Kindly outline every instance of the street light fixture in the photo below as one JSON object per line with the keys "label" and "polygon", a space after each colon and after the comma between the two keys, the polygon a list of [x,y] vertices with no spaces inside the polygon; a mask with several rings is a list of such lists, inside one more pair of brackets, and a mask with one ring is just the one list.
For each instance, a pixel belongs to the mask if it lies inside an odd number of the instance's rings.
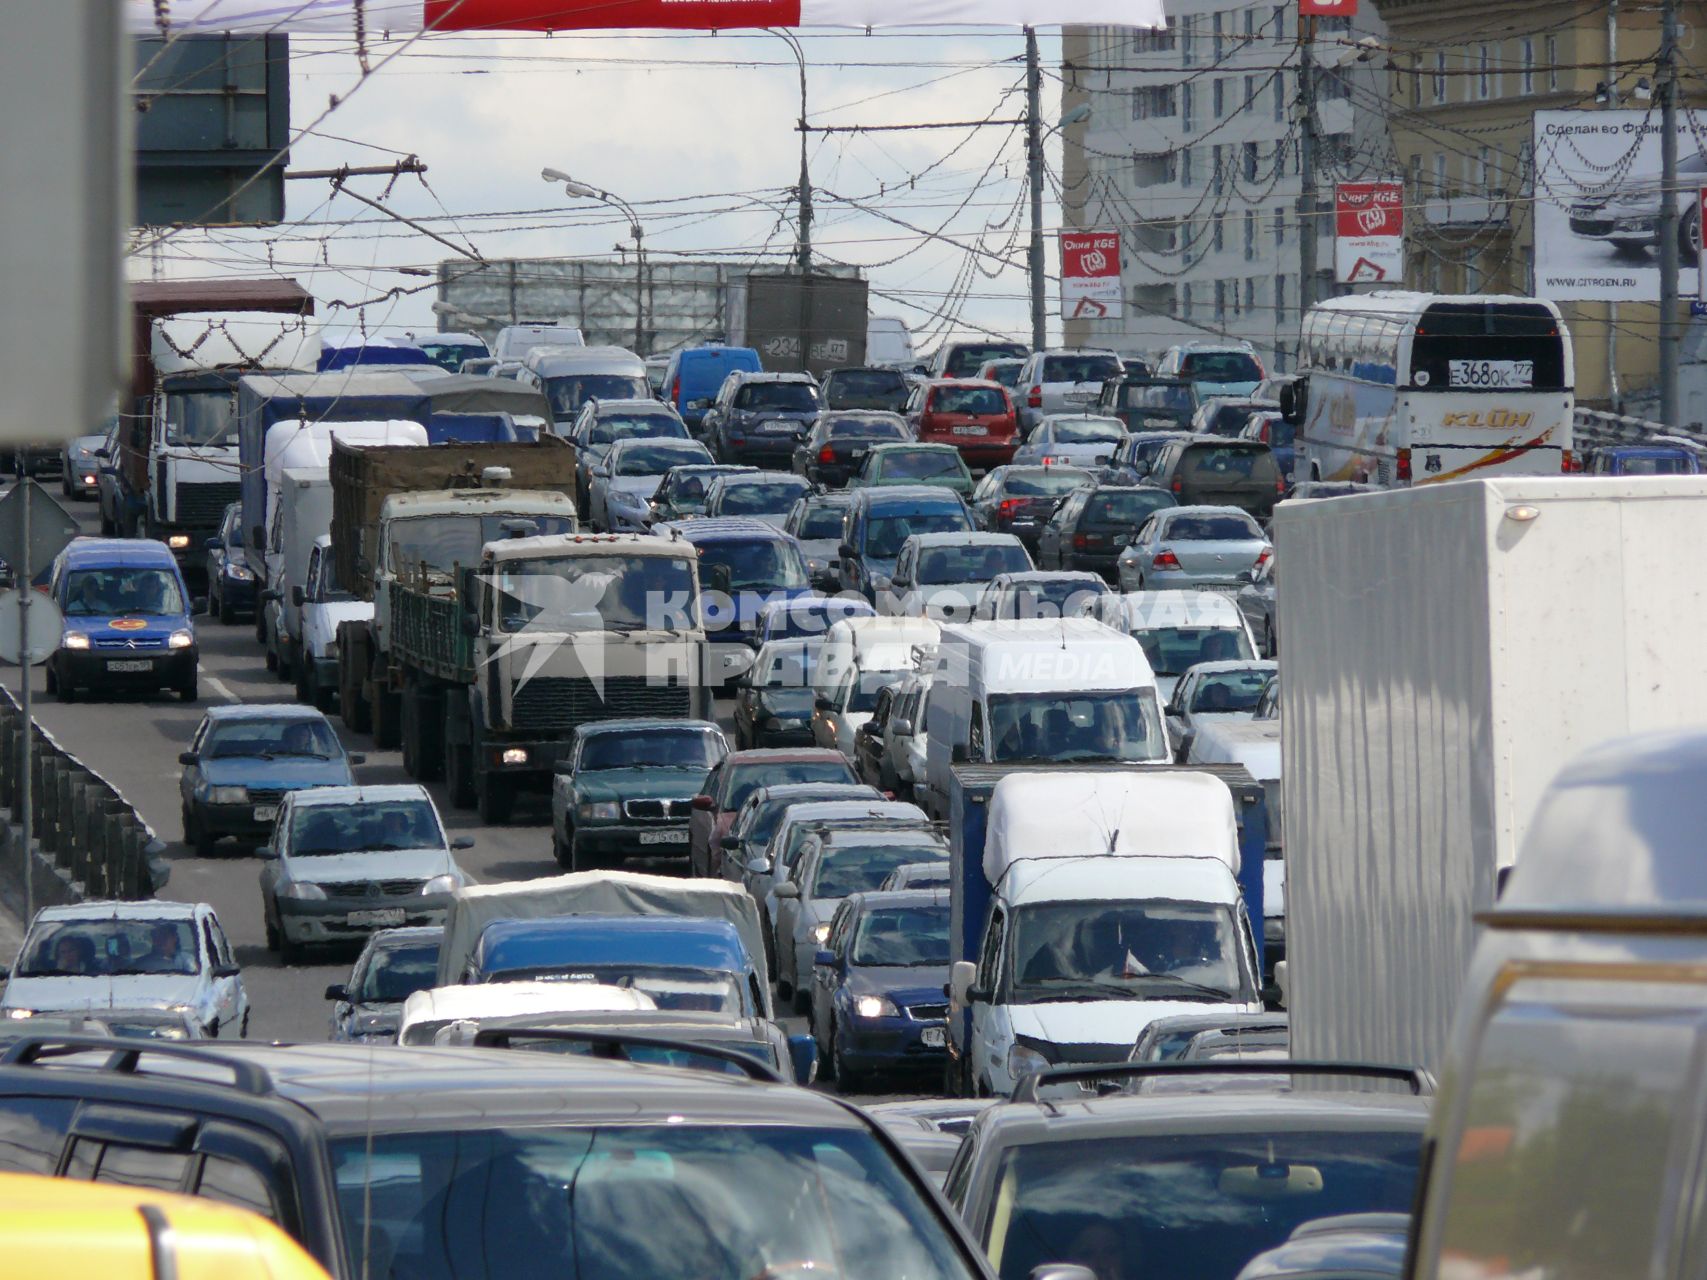
{"label": "street light fixture", "polygon": [[647,351],[646,330],[645,286],[646,282],[644,232],[638,215],[628,203],[613,193],[584,184],[558,169],[547,167],[540,172],[543,181],[562,185],[566,194],[572,198],[592,200],[615,208],[630,220],[630,234],[635,241],[636,255],[636,354],[644,357]]}

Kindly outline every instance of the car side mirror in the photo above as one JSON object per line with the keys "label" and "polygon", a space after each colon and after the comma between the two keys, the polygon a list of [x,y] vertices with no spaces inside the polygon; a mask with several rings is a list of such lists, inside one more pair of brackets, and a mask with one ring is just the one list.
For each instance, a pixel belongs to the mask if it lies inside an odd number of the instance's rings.
{"label": "car side mirror", "polygon": [[478,615],[471,611],[464,611],[460,616],[460,626],[463,635],[471,638],[479,636],[480,627]]}
{"label": "car side mirror", "polygon": [[850,544],[844,542],[838,545],[838,554],[843,560],[852,558],[856,553],[854,547]]}
{"label": "car side mirror", "polygon": [[771,868],[768,860],[764,858],[753,858],[746,863],[747,872],[756,876],[768,874]]}
{"label": "car side mirror", "polygon": [[796,1083],[803,1086],[812,1084],[816,1081],[819,1062],[817,1042],[813,1035],[797,1035],[788,1037],[788,1049]]}
{"label": "car side mirror", "polygon": [[190,766],[194,766],[199,760],[198,754],[192,751],[186,751],[180,753],[178,757],[178,761],[181,765]]}
{"label": "car side mirror", "polygon": [[264,845],[256,848],[255,853],[258,858],[264,860],[272,860],[277,858],[278,854],[276,849],[269,845]]}
{"label": "car side mirror", "polygon": [[837,956],[833,951],[826,949],[820,949],[816,951],[814,962],[816,966],[832,967],[837,964]]}
{"label": "car side mirror", "polygon": [[294,607],[301,608],[305,602],[306,596],[304,589],[301,585],[292,585],[290,589],[290,599],[291,603]]}
{"label": "car side mirror", "polygon": [[205,540],[204,547],[206,551],[215,552],[221,549],[223,545],[221,539],[215,537]]}
{"label": "car side mirror", "polygon": [[797,899],[801,896],[798,884],[790,881],[778,885],[774,891],[778,899]]}
{"label": "car side mirror", "polygon": [[814,709],[821,712],[830,712],[834,710],[834,703],[827,697],[819,696],[814,699]]}
{"label": "car side mirror", "polygon": [[970,759],[968,746],[964,743],[955,742],[951,747],[950,756],[951,764],[963,764],[968,763]]}
{"label": "car side mirror", "polygon": [[711,812],[715,810],[715,802],[712,796],[705,794],[700,794],[693,797],[692,808],[697,811],[704,812]]}
{"label": "car side mirror", "polygon": [[213,966],[211,973],[214,978],[220,979],[240,977],[241,972],[240,967],[232,963]]}
{"label": "car side mirror", "polygon": [[972,1002],[971,994],[976,978],[976,964],[971,961],[956,961],[951,965],[949,979],[946,993],[954,1007],[963,1007]]}
{"label": "car side mirror", "polygon": [[367,757],[365,753],[349,753],[348,760],[352,766],[367,764]]}
{"label": "car side mirror", "polygon": [[912,721],[908,719],[897,719],[891,723],[890,729],[892,736],[901,737],[911,737],[914,733],[914,726]]}
{"label": "car side mirror", "polygon": [[466,836],[454,838],[450,843],[450,848],[454,851],[461,851],[473,849],[476,844],[474,838]]}
{"label": "car side mirror", "polygon": [[332,1001],[351,1002],[347,987],[343,984],[331,984],[326,987],[324,994],[325,999]]}

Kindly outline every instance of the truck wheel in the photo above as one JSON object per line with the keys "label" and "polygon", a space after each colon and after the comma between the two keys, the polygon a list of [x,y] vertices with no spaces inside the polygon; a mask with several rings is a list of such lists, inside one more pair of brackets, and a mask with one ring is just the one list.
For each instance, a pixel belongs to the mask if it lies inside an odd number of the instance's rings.
{"label": "truck wheel", "polygon": [[318,710],[329,715],[332,711],[337,698],[336,690],[322,686],[319,681],[317,671],[311,666],[309,680],[310,703]]}
{"label": "truck wheel", "polygon": [[513,785],[510,779],[500,774],[488,772],[478,779],[478,816],[483,824],[493,826],[507,825],[510,820],[513,803]]}
{"label": "truck wheel", "polygon": [[419,728],[417,721],[417,705],[412,686],[406,686],[398,700],[398,730],[404,771],[411,778],[419,779],[417,751]]}
{"label": "truck wheel", "polygon": [[312,703],[313,695],[309,684],[308,673],[311,663],[306,661],[298,663],[295,675],[295,695],[297,703],[307,705]]}
{"label": "truck wheel", "polygon": [[222,625],[229,626],[235,625],[237,621],[236,612],[223,590],[218,598],[217,616],[219,621]]}
{"label": "truck wheel", "polygon": [[359,677],[353,672],[352,665],[341,655],[338,697],[340,715],[351,732],[366,733],[370,730],[369,706],[363,695]]}
{"label": "truck wheel", "polygon": [[424,782],[438,780],[444,776],[444,715],[439,712],[436,699],[430,696],[417,684],[411,683],[402,696],[402,717],[406,751],[413,742],[412,762],[405,765],[410,775]]}

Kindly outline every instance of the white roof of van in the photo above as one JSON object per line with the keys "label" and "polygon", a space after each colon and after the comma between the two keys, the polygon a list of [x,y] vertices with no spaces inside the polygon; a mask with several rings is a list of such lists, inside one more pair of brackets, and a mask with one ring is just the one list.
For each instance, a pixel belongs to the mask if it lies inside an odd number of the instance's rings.
{"label": "white roof of van", "polygon": [[285,468],[328,468],[330,461],[332,439],[343,440],[346,444],[420,446],[429,444],[426,429],[419,423],[408,419],[336,422],[299,419],[287,419],[274,424],[265,432],[264,467],[268,477],[274,477]]}
{"label": "white roof of van", "polygon": [[936,547],[983,546],[1024,546],[1023,542],[1015,535],[983,531],[947,531],[909,535],[907,541],[918,544],[922,548]]}
{"label": "white roof of van", "polygon": [[656,1004],[645,992],[602,984],[570,981],[523,981],[445,986],[416,991],[406,998],[401,1014],[400,1035],[410,1027],[423,1022],[437,1023],[531,1014],[574,1012],[631,1012],[656,1010]]}
{"label": "white roof of van", "polygon": [[920,644],[935,644],[942,628],[936,623],[925,619],[875,616],[856,616],[835,621],[826,636],[832,645],[842,633],[851,639],[855,653],[863,657],[869,650],[881,645],[909,647]]}
{"label": "white roof of van", "polygon": [[241,311],[237,312],[188,312],[154,320],[151,327],[151,356],[157,371],[163,375],[229,368],[316,372],[322,347],[322,324],[317,319],[296,315]]}
{"label": "white roof of van", "polygon": [[944,626],[938,649],[940,663],[953,670],[956,648],[968,649],[966,660],[979,662],[985,691],[1007,693],[1046,692],[1065,689],[1124,690],[1153,686],[1155,677],[1140,644],[1130,636],[1089,618],[1025,619]]}
{"label": "white roof of van", "polygon": [[1210,858],[1134,857],[1115,859],[1094,858],[1051,862],[1037,861],[1016,864],[1007,871],[1001,886],[1001,897],[1013,904],[1061,901],[1122,901],[1156,899],[1173,901],[1235,904],[1239,899],[1239,888],[1232,872],[1221,862]]}
{"label": "white roof of van", "polygon": [[1128,627],[1165,626],[1187,626],[1208,627],[1221,626],[1244,627],[1241,611],[1230,596],[1214,592],[1178,590],[1123,593],[1117,597],[1121,614]]}
{"label": "white roof of van", "polygon": [[1281,720],[1206,720],[1197,730],[1189,753],[1191,763],[1242,765],[1257,781],[1272,781],[1282,777]]}
{"label": "white roof of van", "polygon": [[990,801],[983,861],[986,878],[993,884],[1016,862],[1106,855],[1211,859],[1221,861],[1232,874],[1240,868],[1237,826],[1232,793],[1223,781],[1209,774],[1149,771],[1141,768],[1115,771],[1026,772],[1010,774],[997,781]]}

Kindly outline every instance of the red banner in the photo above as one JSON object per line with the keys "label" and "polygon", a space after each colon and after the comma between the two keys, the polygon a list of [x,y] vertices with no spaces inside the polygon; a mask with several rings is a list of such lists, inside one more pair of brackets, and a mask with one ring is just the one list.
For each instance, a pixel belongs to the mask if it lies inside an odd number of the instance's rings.
{"label": "red banner", "polygon": [[1358,9],[1358,0],[1299,0],[1299,15],[1305,17],[1323,17],[1356,16]]}

